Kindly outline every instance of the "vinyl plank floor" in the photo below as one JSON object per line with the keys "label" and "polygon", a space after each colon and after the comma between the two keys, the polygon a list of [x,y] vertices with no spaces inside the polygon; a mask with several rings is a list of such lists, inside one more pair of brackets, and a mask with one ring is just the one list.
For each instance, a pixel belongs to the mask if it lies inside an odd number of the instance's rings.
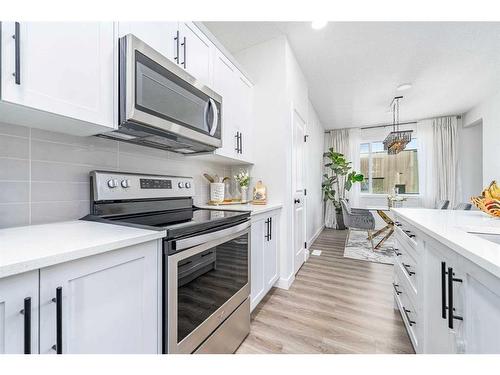
{"label": "vinyl plank floor", "polygon": [[325,229],[311,246],[309,250],[322,250],[321,256],[311,256],[298,272],[294,282],[289,290],[274,288],[261,302],[252,313],[250,333],[238,349],[237,354],[264,353],[286,353],[379,354],[409,354],[414,352],[399,312],[393,309],[392,284],[392,266],[350,259],[343,257],[346,232],[329,229]]}

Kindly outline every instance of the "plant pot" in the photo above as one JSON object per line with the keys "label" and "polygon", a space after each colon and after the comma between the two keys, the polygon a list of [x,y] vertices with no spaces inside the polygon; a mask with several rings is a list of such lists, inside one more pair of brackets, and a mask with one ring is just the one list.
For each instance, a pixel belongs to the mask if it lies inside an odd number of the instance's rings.
{"label": "plant pot", "polygon": [[337,209],[335,210],[336,216],[336,228],[339,230],[343,230],[347,229],[344,223],[342,211],[342,209]]}

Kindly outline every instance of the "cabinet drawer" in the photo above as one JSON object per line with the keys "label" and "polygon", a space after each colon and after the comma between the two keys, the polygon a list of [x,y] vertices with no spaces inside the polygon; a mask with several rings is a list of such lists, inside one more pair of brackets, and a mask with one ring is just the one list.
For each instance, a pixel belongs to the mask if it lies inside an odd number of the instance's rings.
{"label": "cabinet drawer", "polygon": [[416,352],[418,345],[417,330],[416,326],[419,322],[418,318],[417,311],[414,304],[410,300],[407,293],[403,290],[400,289],[403,284],[399,278],[398,280],[398,275],[399,274],[395,273],[394,284],[394,297],[404,323],[410,338]]}
{"label": "cabinet drawer", "polygon": [[410,281],[407,273],[403,267],[399,262],[396,262],[394,266],[394,280],[397,280],[397,284],[399,285],[398,290],[405,294],[413,305],[416,306],[417,296],[417,292]]}
{"label": "cabinet drawer", "polygon": [[400,267],[401,272],[404,278],[413,290],[416,295],[418,291],[417,286],[417,275],[419,271],[417,265],[417,264],[413,258],[405,253],[404,253],[396,258],[395,267]]}
{"label": "cabinet drawer", "polygon": [[404,228],[395,226],[395,235],[396,243],[395,247],[401,251],[406,253],[415,259],[415,261],[418,259],[417,254],[417,246],[416,241],[409,237]]}

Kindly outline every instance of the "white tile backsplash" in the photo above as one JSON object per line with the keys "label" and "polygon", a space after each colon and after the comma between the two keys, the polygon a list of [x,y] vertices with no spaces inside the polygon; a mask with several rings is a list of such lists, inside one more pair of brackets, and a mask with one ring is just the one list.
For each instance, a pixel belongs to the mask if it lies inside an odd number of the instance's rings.
{"label": "white tile backsplash", "polygon": [[77,219],[89,213],[89,172],[96,169],[130,172],[178,175],[194,177],[196,195],[194,199],[195,204],[205,204],[208,199],[209,184],[201,174],[206,173],[222,176],[231,176],[231,167],[158,150],[96,137],[80,137],[0,123],[0,228],[5,227],[52,222],[56,221]]}

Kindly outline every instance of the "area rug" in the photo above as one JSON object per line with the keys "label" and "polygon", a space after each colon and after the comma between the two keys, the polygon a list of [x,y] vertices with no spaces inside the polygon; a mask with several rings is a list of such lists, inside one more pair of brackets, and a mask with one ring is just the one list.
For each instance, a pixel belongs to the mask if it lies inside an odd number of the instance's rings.
{"label": "area rug", "polygon": [[[344,257],[354,259],[385,264],[394,264],[394,255],[393,246],[394,242],[393,237],[389,238],[379,249],[373,251],[371,247],[371,242],[367,238],[367,233],[359,231],[351,231],[348,242],[345,247],[344,253]],[[374,239],[375,246],[383,237],[383,235]]]}

